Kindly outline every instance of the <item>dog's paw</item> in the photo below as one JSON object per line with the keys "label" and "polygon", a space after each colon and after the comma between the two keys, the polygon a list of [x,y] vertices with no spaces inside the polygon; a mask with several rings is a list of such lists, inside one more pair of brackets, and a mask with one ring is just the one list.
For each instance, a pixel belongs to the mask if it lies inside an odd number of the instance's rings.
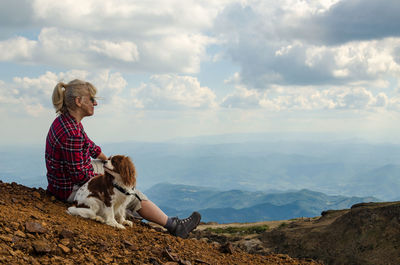
{"label": "dog's paw", "polygon": [[116,222],[116,221],[114,222],[108,222],[105,224],[112,226],[116,228],[122,229],[126,229],[124,225],[123,227],[123,225]]}
{"label": "dog's paw", "polygon": [[75,213],[76,207],[74,206],[69,207],[66,211],[67,213],[71,215],[75,215]]}
{"label": "dog's paw", "polygon": [[100,216],[96,216],[92,219],[99,222],[103,223],[106,221]]}
{"label": "dog's paw", "polygon": [[124,225],[120,224],[117,223],[115,226],[117,228],[122,229],[126,229]]}
{"label": "dog's paw", "polygon": [[133,225],[133,223],[131,221],[127,220],[125,220],[125,222],[124,220],[122,224],[125,225],[132,227]]}

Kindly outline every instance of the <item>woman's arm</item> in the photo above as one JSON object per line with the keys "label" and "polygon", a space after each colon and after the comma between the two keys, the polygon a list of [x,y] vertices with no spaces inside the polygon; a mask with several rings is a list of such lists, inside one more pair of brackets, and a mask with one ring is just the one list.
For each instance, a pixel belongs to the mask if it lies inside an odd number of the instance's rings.
{"label": "woman's arm", "polygon": [[102,152],[98,155],[97,159],[103,160],[104,161],[108,159],[106,155]]}
{"label": "woman's arm", "polygon": [[67,171],[71,178],[72,183],[75,184],[80,185],[84,183],[90,179],[90,174],[87,169],[84,165],[84,161],[88,158],[85,157],[88,155],[83,153],[84,147],[84,142],[80,136],[73,135],[68,137],[62,147],[63,156],[65,159],[65,164],[68,170]]}

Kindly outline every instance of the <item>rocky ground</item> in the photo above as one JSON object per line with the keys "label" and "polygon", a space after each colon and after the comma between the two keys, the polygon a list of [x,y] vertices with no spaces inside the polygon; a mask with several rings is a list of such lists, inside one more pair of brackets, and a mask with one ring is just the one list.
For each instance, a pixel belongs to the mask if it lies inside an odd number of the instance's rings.
{"label": "rocky ground", "polygon": [[205,237],[212,241],[216,241],[222,244],[229,242],[238,249],[242,249],[250,253],[255,253],[267,255],[271,253],[284,253],[293,257],[302,258],[306,257],[320,260],[326,264],[344,264],[377,265],[400,264],[400,202],[387,202],[383,203],[368,203],[356,204],[350,209],[325,211],[320,217],[310,218],[302,218],[286,221],[265,222],[254,224],[207,225],[203,227],[214,228],[231,226],[236,227],[268,225],[270,229],[258,234],[249,235],[231,234],[221,234],[199,229],[195,233],[200,239]]}
{"label": "rocky ground", "polygon": [[170,265],[183,264],[307,264],[322,264],[309,259],[296,259],[283,254],[273,254],[261,255],[248,253],[228,242],[221,244],[195,234],[189,239],[176,238],[159,229],[139,221],[135,221],[133,227],[125,230],[119,230],[97,222],[66,214],[67,205],[46,194],[43,189],[28,188],[14,183],[4,183],[0,182],[0,264],[160,264]]}

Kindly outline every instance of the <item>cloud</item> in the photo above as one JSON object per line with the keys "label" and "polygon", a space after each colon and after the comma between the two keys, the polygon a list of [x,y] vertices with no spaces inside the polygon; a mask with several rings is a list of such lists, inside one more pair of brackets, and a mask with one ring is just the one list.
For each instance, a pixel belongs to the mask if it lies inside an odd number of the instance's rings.
{"label": "cloud", "polygon": [[307,40],[313,42],[331,45],[336,45],[354,41],[375,40],[390,37],[400,37],[400,20],[397,18],[400,11],[400,2],[396,0],[351,0],[347,1],[340,1],[324,12],[316,13],[306,18],[300,18],[299,23],[290,30],[296,31],[298,35]]}
{"label": "cloud", "polygon": [[23,37],[18,37],[5,41],[1,41],[0,44],[0,50],[5,51],[0,54],[0,61],[21,61],[23,62],[28,60],[32,60],[33,54],[37,46],[37,42],[35,41],[29,40]]}
{"label": "cloud", "polygon": [[38,116],[46,112],[54,111],[51,99],[54,88],[58,82],[63,82],[67,83],[74,79],[88,80],[98,88],[99,95],[105,99],[100,102],[106,105],[113,105],[115,101],[121,94],[127,83],[120,73],[112,73],[108,71],[103,71],[95,73],[91,73],[81,70],[71,70],[67,72],[53,73],[49,71],[44,74],[34,78],[24,77],[14,77],[12,83],[0,82],[0,102],[3,106],[7,106],[10,111],[19,115]]}
{"label": "cloud", "polygon": [[[337,27],[333,21],[340,21],[348,18],[354,22],[354,30],[363,26],[356,24],[358,15],[364,23],[368,22],[365,11],[361,11],[363,1],[295,1],[287,0],[276,4],[249,1],[245,4],[232,4],[225,8],[216,19],[214,30],[221,42],[226,57],[241,67],[240,73],[243,86],[250,88],[269,89],[274,85],[288,86],[331,85],[339,86],[361,81],[370,82],[389,77],[398,79],[399,67],[398,51],[400,46],[400,39],[397,32],[388,30],[383,34],[377,33],[373,36],[372,31],[379,31],[380,27],[371,28],[370,38],[348,38],[333,45],[321,31],[327,30],[324,26],[316,17],[328,20],[339,30],[346,30],[347,26]],[[396,12],[389,11],[392,6],[395,11],[399,5],[396,1],[384,1],[385,7],[380,7],[381,16],[376,16],[371,23],[391,24],[393,16]],[[380,2],[367,0],[367,10],[373,10]],[[344,5],[346,9],[352,10],[352,14],[341,11],[347,16],[339,16],[338,10]],[[388,18],[383,14],[388,11]],[[329,36],[333,35],[327,31]]]}
{"label": "cloud", "polygon": [[[256,89],[248,89],[242,86],[238,86],[235,91],[226,96],[221,103],[221,107],[227,108],[250,109],[248,108],[263,109],[276,112],[285,111],[294,111],[298,110],[307,111],[336,110],[361,110],[374,111],[381,108],[388,108],[390,99],[383,91],[375,94],[363,87],[331,87],[322,89],[314,86],[288,87],[275,86],[268,90],[261,91]],[[396,102],[392,100],[393,104],[398,104],[393,102]]]}
{"label": "cloud", "polygon": [[114,42],[103,40],[99,41],[95,40],[90,44],[89,49],[98,53],[99,54],[104,55],[110,58],[115,58],[115,59],[127,62],[134,62],[139,60],[139,55],[137,47],[135,43],[125,41],[119,42]]}
{"label": "cloud", "polygon": [[32,22],[33,18],[33,14],[30,0],[14,0],[12,1],[0,1],[0,23],[3,31],[8,28],[14,28],[28,26]]}
{"label": "cloud", "polygon": [[[11,54],[0,56],[0,61],[17,61],[37,65],[43,64],[68,68],[103,69],[116,69],[127,72],[172,73],[197,73],[200,69],[200,62],[206,58],[206,47],[216,41],[207,31],[212,27],[214,19],[218,13],[226,4],[227,0],[213,1],[209,0],[200,2],[192,0],[183,2],[178,0],[166,1],[150,1],[142,2],[123,0],[102,0],[98,1],[90,0],[82,2],[68,1],[33,0],[25,5],[21,12],[30,14],[22,23],[18,24],[20,35],[9,37],[0,42],[0,47],[10,47],[17,42],[18,46],[30,45],[21,56],[17,48],[11,49]],[[11,1],[7,0],[2,13],[11,13],[19,17],[19,11],[13,7]],[[33,30],[28,37],[24,36],[24,28],[34,29],[40,34],[33,36]],[[4,23],[5,29],[15,27],[15,23]],[[17,1],[22,5],[24,1]]]}
{"label": "cloud", "polygon": [[37,41],[27,39],[22,37],[18,37],[0,42],[0,48],[9,51],[0,56],[0,60],[5,61],[20,61],[32,64],[49,64],[75,67],[99,67],[100,63],[105,69],[113,64],[123,64],[127,62],[134,62],[138,60],[139,56],[136,44],[131,42],[121,41],[123,42],[116,42],[105,40],[98,40],[86,37],[80,34],[73,32],[60,30],[56,28],[43,28],[39,36]]}
{"label": "cloud", "polygon": [[167,110],[186,109],[203,109],[216,107],[216,103],[215,101],[216,95],[210,88],[201,86],[197,78],[189,76],[169,75],[153,75],[151,78],[149,83],[143,83],[137,88],[131,89],[132,102],[136,108]]}
{"label": "cloud", "polygon": [[215,93],[207,87],[201,86],[198,79],[190,76],[168,75],[153,75],[148,83],[142,83],[138,88],[129,88],[128,83],[121,73],[106,70],[93,73],[81,70],[72,70],[67,72],[56,73],[48,72],[35,78],[23,77],[15,77],[10,84],[0,80],[0,101],[2,108],[7,107],[10,112],[20,115],[34,116],[36,117],[46,112],[54,112],[51,99],[55,85],[61,81],[67,83],[74,79],[87,80],[97,87],[99,100],[98,111],[108,116],[120,113],[128,113],[133,110],[172,110],[199,109],[203,110],[216,108],[217,106]]}

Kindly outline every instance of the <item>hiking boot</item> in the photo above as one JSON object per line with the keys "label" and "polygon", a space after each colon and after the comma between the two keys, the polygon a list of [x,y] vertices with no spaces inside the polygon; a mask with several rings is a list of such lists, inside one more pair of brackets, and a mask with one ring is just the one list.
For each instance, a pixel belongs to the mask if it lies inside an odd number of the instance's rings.
{"label": "hiking boot", "polygon": [[197,212],[193,212],[191,216],[187,218],[183,219],[180,219],[176,217],[171,218],[173,223],[172,224],[172,228],[168,230],[170,234],[183,238],[187,238],[190,232],[196,228],[200,221],[201,217],[201,215]]}

